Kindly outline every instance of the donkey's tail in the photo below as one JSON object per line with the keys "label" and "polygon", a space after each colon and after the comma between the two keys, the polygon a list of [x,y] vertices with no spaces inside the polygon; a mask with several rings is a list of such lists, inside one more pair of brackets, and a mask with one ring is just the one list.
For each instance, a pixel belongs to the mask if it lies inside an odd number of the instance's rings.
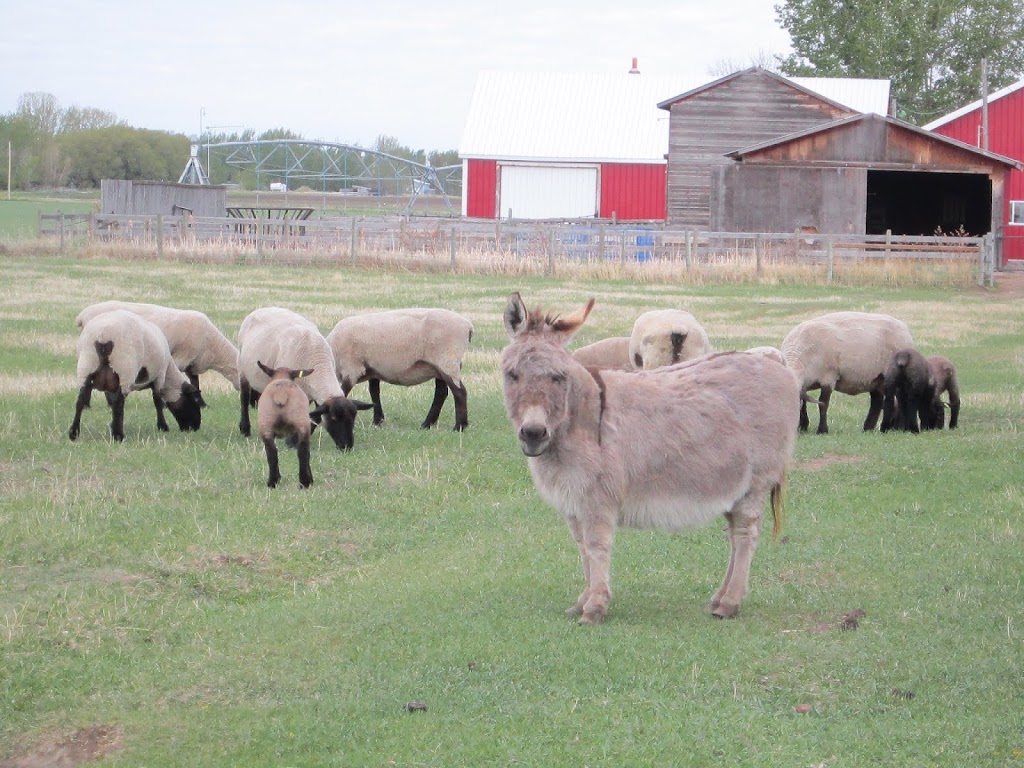
{"label": "donkey's tail", "polygon": [[772,541],[777,541],[782,530],[783,518],[783,502],[784,478],[771,488],[771,507],[773,515]]}

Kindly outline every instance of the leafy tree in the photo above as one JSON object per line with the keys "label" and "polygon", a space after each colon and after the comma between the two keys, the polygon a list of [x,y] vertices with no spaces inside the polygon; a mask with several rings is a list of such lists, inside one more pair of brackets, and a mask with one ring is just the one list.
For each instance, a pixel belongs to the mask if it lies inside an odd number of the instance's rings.
{"label": "leafy tree", "polygon": [[90,107],[81,108],[73,106],[64,110],[60,129],[61,133],[111,127],[124,124],[114,113]]}
{"label": "leafy tree", "polygon": [[729,57],[719,59],[706,70],[708,75],[717,79],[751,67],[756,67],[773,72],[779,72],[782,56],[760,48],[756,53],[750,56],[747,62]]}
{"label": "leafy tree", "polygon": [[843,76],[891,79],[896,116],[921,125],[980,97],[981,60],[987,59],[990,91],[1014,82],[1024,71],[1024,48],[1019,41],[1024,38],[1024,3],[1016,0],[806,0],[788,0],[775,6],[777,20],[789,33],[794,51],[781,62],[783,74],[809,76]]}
{"label": "leafy tree", "polygon": [[52,94],[41,92],[30,92],[20,95],[18,104],[17,115],[27,121],[39,134],[49,137],[55,136],[60,130],[63,118],[63,112],[56,97]]}

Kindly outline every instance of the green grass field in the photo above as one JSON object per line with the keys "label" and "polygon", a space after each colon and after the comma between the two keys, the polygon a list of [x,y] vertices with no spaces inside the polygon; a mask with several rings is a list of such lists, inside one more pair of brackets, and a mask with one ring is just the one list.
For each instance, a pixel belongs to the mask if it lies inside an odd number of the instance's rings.
{"label": "green grass field", "polygon": [[[1018,300],[1005,291],[767,286],[690,286],[289,267],[194,265],[40,257],[0,260],[0,715],[0,767],[51,765],[55,755],[101,758],[109,766],[881,766],[1024,766],[1024,482],[1020,473],[1024,321]],[[786,525],[779,543],[765,537],[755,560],[750,593],[737,620],[712,621],[704,607],[723,576],[728,554],[722,523],[678,535],[622,530],[613,561],[613,599],[606,624],[582,628],[562,616],[582,588],[576,549],[561,519],[538,498],[504,412],[497,363],[505,338],[500,314],[512,289],[530,304],[567,312],[596,296],[595,310],[576,342],[627,333],[637,313],[655,307],[684,307],[700,318],[717,350],[774,344],[799,320],[840,308],[889,312],[907,320],[923,353],[948,355],[958,366],[964,398],[960,430],[922,435],[862,433],[867,397],[834,396],[828,436],[800,435],[787,489]],[[377,429],[361,414],[353,453],[342,455],[320,431],[314,434],[312,489],[300,490],[294,452],[282,451],[282,486],[269,491],[262,445],[238,435],[238,396],[216,373],[203,380],[208,408],[199,433],[158,433],[148,393],[128,397],[125,443],[111,442],[104,398],[96,396],[75,444],[66,439],[75,400],[75,314],[88,303],[115,297],[202,309],[232,338],[250,309],[273,304],[294,308],[328,331],[337,319],[358,311],[417,305],[445,306],[470,316],[477,332],[466,365],[470,428],[454,434],[450,402],[436,430],[419,430],[433,388],[381,387],[388,421]],[[844,615],[863,610],[856,628],[843,630]]]}

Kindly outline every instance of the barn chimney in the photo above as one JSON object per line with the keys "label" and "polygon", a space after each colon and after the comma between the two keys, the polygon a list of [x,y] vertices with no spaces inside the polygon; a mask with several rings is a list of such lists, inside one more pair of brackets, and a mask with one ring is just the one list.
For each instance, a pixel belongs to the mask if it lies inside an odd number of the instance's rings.
{"label": "barn chimney", "polygon": [[637,57],[632,57],[632,66],[630,70],[629,69],[629,74],[640,74],[638,67],[638,61]]}

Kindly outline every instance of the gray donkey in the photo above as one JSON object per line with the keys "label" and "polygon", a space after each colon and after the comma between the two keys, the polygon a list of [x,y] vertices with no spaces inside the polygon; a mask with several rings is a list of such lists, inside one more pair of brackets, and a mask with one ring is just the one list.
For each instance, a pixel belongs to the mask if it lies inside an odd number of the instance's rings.
{"label": "gray donkey", "polygon": [[540,495],[562,513],[579,548],[586,587],[567,614],[588,625],[604,620],[610,599],[610,559],[617,526],[674,530],[705,523],[723,514],[727,522],[732,553],[724,580],[710,602],[710,612],[721,619],[735,616],[748,589],[749,570],[759,539],[765,503],[770,494],[776,535],[781,525],[781,488],[797,434],[800,390],[792,371],[768,358],[736,352],[714,354],[660,369],[634,372],[586,368],[574,360],[565,346],[589,315],[595,301],[565,317],[527,310],[519,293],[510,296],[503,320],[511,341],[501,355],[506,409]]}

